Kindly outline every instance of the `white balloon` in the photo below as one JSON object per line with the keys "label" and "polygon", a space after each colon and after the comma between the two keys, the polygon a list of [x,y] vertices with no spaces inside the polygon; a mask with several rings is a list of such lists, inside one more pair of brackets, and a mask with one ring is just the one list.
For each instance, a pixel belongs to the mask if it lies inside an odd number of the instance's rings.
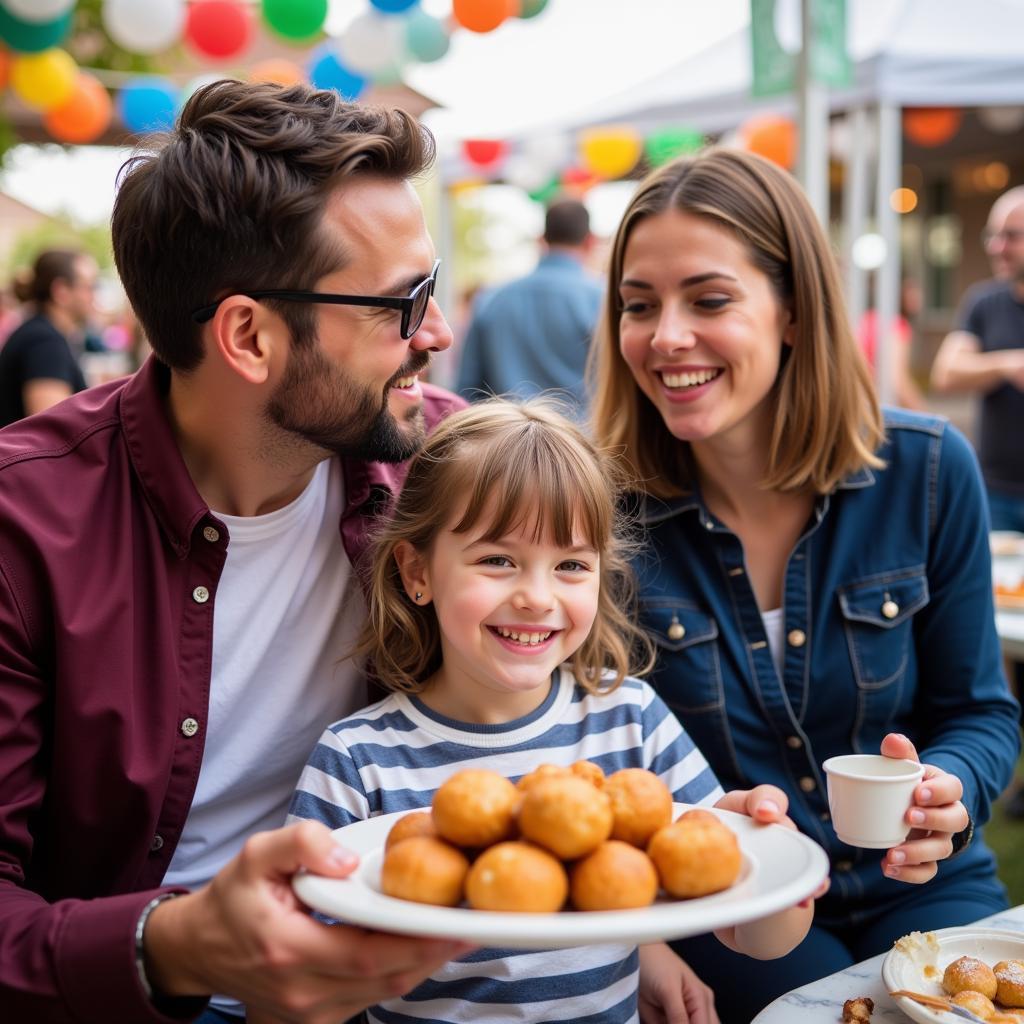
{"label": "white balloon", "polygon": [[538,165],[548,168],[551,174],[569,165],[573,157],[573,143],[569,134],[553,132],[545,134],[532,135],[523,140],[522,153]]}
{"label": "white balloon", "polygon": [[76,0],[2,0],[1,5],[6,8],[11,15],[22,22],[43,24],[54,21],[68,13],[75,5]]}
{"label": "white balloon", "polygon": [[1024,106],[996,106],[979,108],[978,115],[982,123],[991,131],[1002,134],[1007,134],[1017,131],[1024,123]]}
{"label": "white balloon", "polygon": [[337,51],[343,64],[352,71],[365,76],[372,76],[399,69],[405,56],[404,35],[404,19],[384,16],[370,10],[354,19],[338,40]]}
{"label": "white balloon", "polygon": [[887,243],[881,235],[876,233],[866,233],[855,239],[851,248],[852,261],[858,268],[866,270],[876,270],[885,263],[887,256]]}
{"label": "white balloon", "polygon": [[185,26],[186,10],[184,0],[105,0],[102,11],[102,20],[104,27],[114,42],[130,52],[142,54],[156,53],[167,49],[181,38]]}
{"label": "white balloon", "polygon": [[548,184],[555,174],[555,167],[534,161],[527,153],[515,153],[507,159],[503,168],[502,175],[507,182],[518,187],[527,192],[533,192]]}

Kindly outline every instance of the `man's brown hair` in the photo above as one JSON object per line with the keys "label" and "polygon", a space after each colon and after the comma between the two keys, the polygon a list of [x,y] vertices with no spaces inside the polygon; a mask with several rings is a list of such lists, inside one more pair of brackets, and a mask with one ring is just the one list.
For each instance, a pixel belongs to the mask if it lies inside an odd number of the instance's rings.
{"label": "man's brown hair", "polygon": [[[203,356],[200,327],[190,313],[228,294],[263,289],[306,289],[345,262],[345,253],[326,238],[320,224],[330,191],[352,176],[379,176],[403,181],[428,169],[435,153],[432,135],[405,111],[350,104],[331,91],[222,80],[198,89],[187,102],[173,131],[160,137],[124,164],[112,220],[114,257],[128,297],[157,357],[180,372],[196,368]],[[272,303],[288,325],[297,345],[308,344],[315,337],[316,311],[306,304]]]}

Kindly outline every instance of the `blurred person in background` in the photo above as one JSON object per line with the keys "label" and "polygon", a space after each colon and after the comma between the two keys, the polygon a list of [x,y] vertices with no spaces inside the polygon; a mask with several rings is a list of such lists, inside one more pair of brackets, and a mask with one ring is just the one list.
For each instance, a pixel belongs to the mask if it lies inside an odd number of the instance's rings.
{"label": "blurred person in background", "polygon": [[[922,296],[919,282],[906,277],[900,284],[900,311],[891,321],[892,342],[889,347],[890,359],[890,375],[893,403],[900,407],[923,411],[927,406],[923,395],[912,375],[910,363],[914,329],[912,324],[922,307]],[[857,328],[857,341],[871,369],[873,378],[877,381],[878,373],[876,362],[878,347],[878,318],[876,308],[869,308],[863,313]]]}
{"label": "blurred person in background", "polygon": [[[981,397],[977,446],[988,495],[991,529],[1024,532],[1024,447],[1019,440],[1024,423],[1024,186],[1017,186],[1002,194],[993,205],[982,237],[994,277],[968,290],[957,316],[957,327],[943,340],[932,368],[932,385],[937,391],[974,393]],[[1007,817],[1024,821],[1024,783],[1018,778],[1003,808]],[[1020,697],[1024,692],[1024,662],[1007,667]]]}
{"label": "blurred person in background", "polygon": [[587,208],[578,200],[566,199],[553,203],[546,212],[543,239],[544,253],[533,272],[479,296],[463,343],[456,388],[461,395],[473,401],[489,394],[513,394],[526,398],[548,389],[557,389],[580,410],[585,403],[584,373],[591,340],[599,312],[603,284],[585,268],[594,243]]}
{"label": "blurred person in background", "polygon": [[86,388],[86,381],[70,343],[89,323],[94,313],[94,297],[99,268],[89,255],[71,250],[47,250],[37,257],[29,276],[14,280],[16,298],[31,305],[34,313],[12,332],[0,352],[0,427],[48,408]]}

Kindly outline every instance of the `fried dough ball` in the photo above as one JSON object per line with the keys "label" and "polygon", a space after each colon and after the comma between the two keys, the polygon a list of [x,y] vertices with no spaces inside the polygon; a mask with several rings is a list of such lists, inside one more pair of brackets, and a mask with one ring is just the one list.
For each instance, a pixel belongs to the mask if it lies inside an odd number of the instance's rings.
{"label": "fried dough ball", "polygon": [[738,841],[734,833],[718,819],[709,820],[702,816],[684,816],[679,820],[658,830],[651,839],[646,851],[654,863],[662,885],[669,894],[678,898],[690,898],[708,895],[726,889],[735,882],[740,873],[742,862]]}
{"label": "fried dough ball", "polygon": [[991,999],[996,998],[997,980],[992,968],[977,958],[962,956],[945,967],[942,982],[943,989],[951,996],[963,991],[975,991]]}
{"label": "fried dough ball", "polygon": [[470,862],[461,851],[440,839],[426,836],[413,836],[395,844],[385,853],[381,873],[381,888],[386,895],[416,902],[451,907],[455,907],[462,901],[465,881]]}
{"label": "fried dough ball", "polygon": [[665,783],[653,772],[640,768],[626,768],[614,773],[605,780],[604,791],[610,799],[613,813],[612,838],[626,842],[643,850],[657,830],[671,822],[673,805],[672,795]]}
{"label": "fried dough ball", "polygon": [[523,794],[541,781],[552,778],[566,777],[571,774],[570,768],[546,763],[539,765],[536,769],[521,777],[515,785]]}
{"label": "fried dough ball", "polygon": [[508,841],[489,847],[477,858],[469,872],[465,884],[466,898],[472,908],[479,910],[522,912],[557,912],[563,907],[568,893],[568,880],[563,865],[549,853],[531,844],[519,841]]}
{"label": "fried dough ball", "polygon": [[641,850],[626,842],[612,839],[603,843],[595,850],[579,861],[570,870],[570,891],[572,904],[580,911],[602,911],[645,907],[653,903],[658,891],[658,876],[651,859]]}
{"label": "fried dough ball", "polygon": [[605,781],[605,775],[601,768],[596,764],[592,762],[584,760],[579,760],[570,765],[570,772],[586,780],[599,789],[603,788]]}
{"label": "fried dough ball", "polygon": [[1009,1008],[1017,1008],[1024,1007],[1024,960],[1015,959],[998,962],[992,970],[997,983],[997,993],[996,997],[1000,1003]]}
{"label": "fried dough ball", "polygon": [[492,771],[476,769],[465,769],[455,773],[436,791],[432,803],[432,818],[438,834],[455,845],[469,847],[484,847],[507,838],[512,834],[514,816],[519,802],[519,794],[514,785],[504,777]]}
{"label": "fried dough ball", "polygon": [[680,815],[677,821],[688,820],[695,821],[716,822],[720,823],[720,819],[712,812],[708,810],[699,808],[691,808]]}
{"label": "fried dough ball", "polygon": [[437,832],[434,826],[431,811],[411,811],[397,820],[387,835],[385,843],[385,851],[389,850],[395,844],[409,838],[420,836],[437,837]]}
{"label": "fried dough ball", "polygon": [[518,824],[522,836],[544,847],[563,859],[570,860],[586,855],[610,836],[613,818],[609,799],[603,792],[581,778],[570,775],[542,780],[527,790],[518,815]]}
{"label": "fried dough ball", "polygon": [[955,994],[950,1001],[955,1004],[968,1010],[984,1020],[988,1019],[996,1013],[995,1007],[991,1000],[980,992],[969,990],[964,990]]}

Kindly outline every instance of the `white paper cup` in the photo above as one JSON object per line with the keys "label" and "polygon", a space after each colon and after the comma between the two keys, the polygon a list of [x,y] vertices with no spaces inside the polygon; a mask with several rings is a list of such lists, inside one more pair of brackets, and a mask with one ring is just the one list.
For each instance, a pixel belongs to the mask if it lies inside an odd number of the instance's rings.
{"label": "white paper cup", "polygon": [[823,763],[827,778],[828,797],[833,827],[839,839],[851,846],[874,849],[886,849],[899,845],[907,836],[912,826],[905,819],[912,802],[914,790],[923,775],[923,766],[917,762],[871,754],[834,756]]}

